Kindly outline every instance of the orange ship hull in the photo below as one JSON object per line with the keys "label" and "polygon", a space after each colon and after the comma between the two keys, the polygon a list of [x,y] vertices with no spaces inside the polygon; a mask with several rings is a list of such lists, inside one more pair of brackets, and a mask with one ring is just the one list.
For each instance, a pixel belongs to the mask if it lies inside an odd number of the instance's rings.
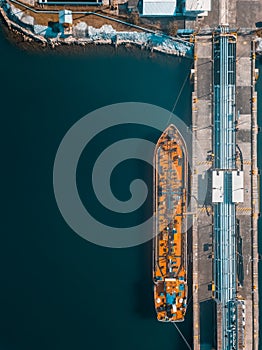
{"label": "orange ship hull", "polygon": [[154,295],[155,307],[157,315],[157,320],[165,322],[176,322],[183,321],[186,312],[187,302],[187,223],[185,210],[187,206],[187,179],[188,175],[187,164],[187,152],[185,143],[182,137],[174,125],[170,125],[161,136],[156,146],[154,158],[155,171],[154,182],[155,190],[154,199],[155,219],[155,229],[153,265]]}

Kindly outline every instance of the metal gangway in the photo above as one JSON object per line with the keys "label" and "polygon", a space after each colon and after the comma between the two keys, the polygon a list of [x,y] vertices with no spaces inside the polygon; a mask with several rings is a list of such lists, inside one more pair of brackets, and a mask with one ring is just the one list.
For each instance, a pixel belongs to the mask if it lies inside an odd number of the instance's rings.
{"label": "metal gangway", "polygon": [[236,75],[235,71],[236,53],[236,35],[230,33],[227,25],[221,25],[214,37],[213,49],[214,61],[213,84],[214,82],[214,131],[213,135],[214,155],[214,170],[220,173],[223,183],[223,192],[221,201],[214,205],[214,268],[215,298],[217,302],[217,307],[220,309],[221,325],[218,337],[219,345],[218,349],[227,350],[238,349],[238,327],[237,306],[238,302],[236,296],[237,285],[236,256],[236,211],[235,204],[232,199],[232,171],[236,169],[235,155],[236,153],[236,118],[235,103]]}

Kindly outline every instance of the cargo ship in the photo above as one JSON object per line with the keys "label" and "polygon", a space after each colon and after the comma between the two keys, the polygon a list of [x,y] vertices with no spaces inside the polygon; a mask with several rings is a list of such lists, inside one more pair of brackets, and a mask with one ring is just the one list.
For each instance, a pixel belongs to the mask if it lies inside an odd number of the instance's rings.
{"label": "cargo ship", "polygon": [[182,136],[174,125],[170,125],[162,134],[157,143],[154,156],[154,170],[155,168],[154,186],[155,234],[153,242],[153,268],[154,296],[155,308],[158,320],[164,322],[179,322],[184,321],[187,305],[187,220],[186,216],[188,167],[187,152],[186,146]]}

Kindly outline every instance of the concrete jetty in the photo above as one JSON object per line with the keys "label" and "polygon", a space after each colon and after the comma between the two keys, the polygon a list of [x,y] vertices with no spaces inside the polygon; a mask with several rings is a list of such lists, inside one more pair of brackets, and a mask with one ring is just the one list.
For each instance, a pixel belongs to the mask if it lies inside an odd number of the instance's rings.
{"label": "concrete jetty", "polygon": [[[192,97],[193,164],[192,175],[192,198],[192,210],[195,214],[192,234],[193,254],[193,348],[199,350],[207,345],[209,349],[249,349],[258,350],[259,329],[258,318],[259,311],[258,300],[258,236],[257,223],[259,215],[259,174],[257,166],[257,94],[255,90],[257,71],[255,67],[254,34],[251,29],[259,18],[262,5],[254,1],[245,1],[245,15],[237,16],[243,9],[243,2],[237,0],[218,6],[219,10],[208,18],[203,19],[202,26],[214,28],[213,22],[220,24],[210,34],[204,35],[200,27],[194,37],[195,48],[194,55],[194,67],[191,73],[194,85]],[[229,135],[231,141],[225,145],[225,162],[231,161],[231,166],[222,167],[222,156],[217,145],[218,140],[223,140],[220,135],[222,128],[220,124],[223,115],[230,119],[225,135]],[[226,38],[228,47],[233,46],[232,54],[223,48],[221,37]],[[219,222],[231,225],[227,231],[223,233],[224,227],[218,227]],[[230,211],[217,210],[224,205],[230,205]],[[226,149],[227,145],[231,147],[232,155],[230,160]],[[228,63],[221,62],[224,50]],[[223,74],[227,74],[228,80],[224,83]],[[223,83],[227,92],[221,94]],[[200,148],[202,153],[194,152]],[[255,11],[254,2],[258,5]],[[221,28],[227,28],[224,33]],[[227,73],[223,72],[227,66]],[[233,217],[228,220],[228,215]]]}

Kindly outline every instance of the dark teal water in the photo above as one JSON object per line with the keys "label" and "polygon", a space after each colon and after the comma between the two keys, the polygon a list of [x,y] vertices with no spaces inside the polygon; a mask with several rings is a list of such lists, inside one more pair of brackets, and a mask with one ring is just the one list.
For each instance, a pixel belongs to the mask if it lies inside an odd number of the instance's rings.
{"label": "dark teal water", "polygon": [[[100,48],[82,56],[70,57],[50,54],[40,55],[24,52],[13,46],[0,33],[1,91],[1,116],[2,208],[0,256],[0,350],[102,350],[107,349],[122,350],[187,349],[183,341],[173,326],[159,323],[155,320],[151,274],[151,243],[128,249],[113,249],[103,248],[87,242],[74,233],[67,225],[60,214],[55,201],[52,184],[53,161],[59,144],[66,132],[77,120],[92,110],[114,103],[132,101],[151,103],[171,110],[192,64],[189,60],[159,56],[149,58],[149,54],[135,51],[120,50],[117,55],[112,48]],[[187,80],[179,99],[175,113],[189,124],[191,112],[191,85]],[[180,327],[188,341],[192,342],[192,303],[188,309],[186,320]],[[257,87],[262,92],[262,79],[260,78]],[[261,152],[261,135],[259,135],[259,148]],[[259,103],[261,111],[261,93]],[[260,165],[262,160],[259,154]]]}
{"label": "dark teal water", "polygon": [[[187,349],[173,325],[159,324],[155,318],[151,272],[151,243],[128,249],[113,249],[103,248],[87,242],[74,233],[67,225],[60,214],[55,201],[52,184],[53,163],[58,146],[66,131],[80,118],[94,109],[117,102],[136,101],[151,103],[171,110],[191,66],[191,61],[161,56],[150,58],[148,54],[132,50],[128,52],[122,49],[116,54],[112,48],[100,48],[91,54],[73,57],[46,54],[42,55],[27,53],[15,47],[5,40],[4,35],[0,32],[1,92],[1,118],[2,208],[0,258],[0,350],[79,350],[90,349],[100,350],[109,349],[120,350]],[[190,100],[191,88],[188,80],[181,94],[175,113],[189,123],[191,113]],[[181,328],[188,340],[192,342],[192,309],[189,305],[187,317]]]}

